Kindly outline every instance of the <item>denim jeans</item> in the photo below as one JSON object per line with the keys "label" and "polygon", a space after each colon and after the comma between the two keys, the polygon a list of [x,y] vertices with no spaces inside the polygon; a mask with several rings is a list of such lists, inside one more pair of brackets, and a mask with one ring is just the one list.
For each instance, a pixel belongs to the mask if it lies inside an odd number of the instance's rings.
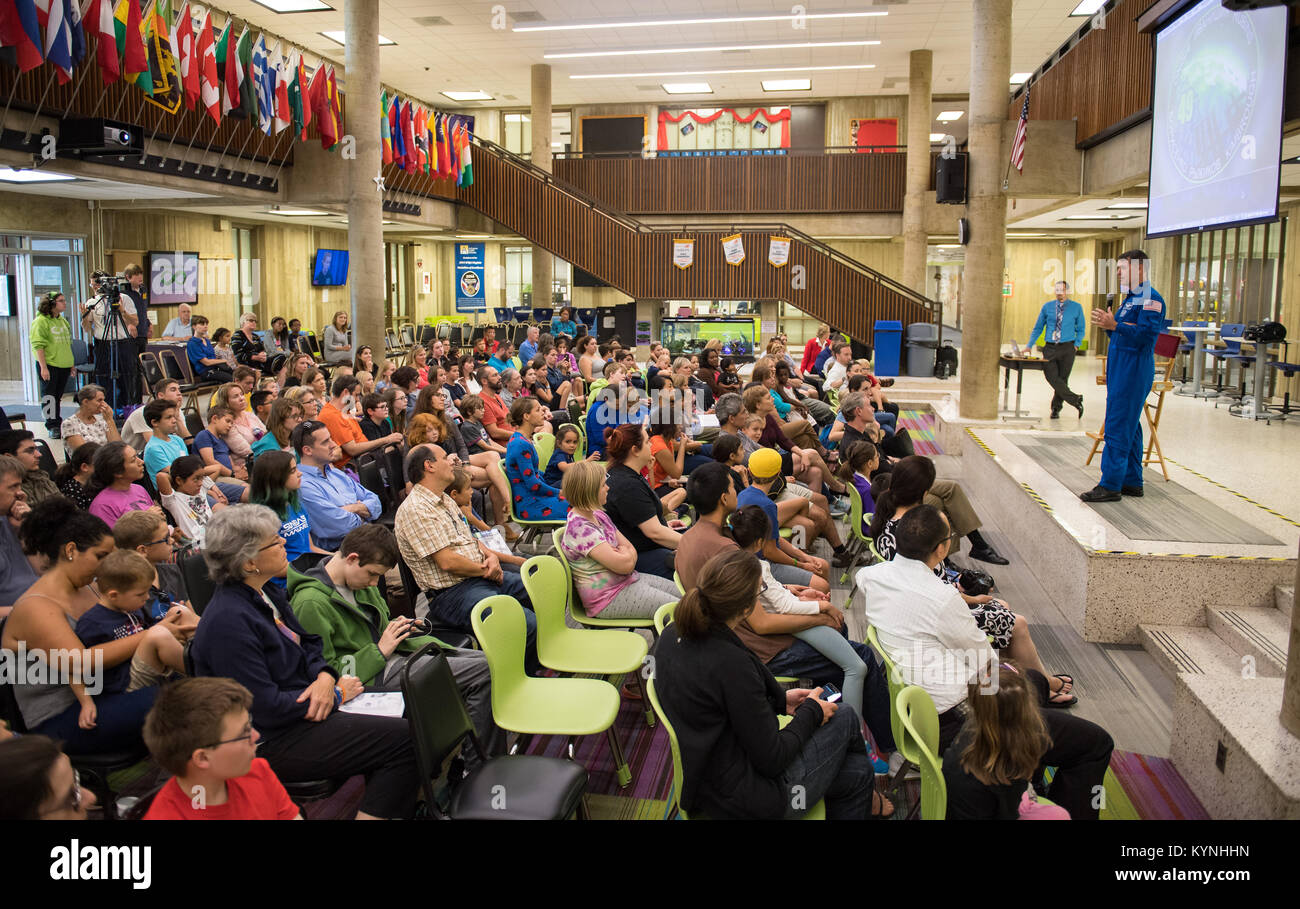
{"label": "denim jeans", "polygon": [[675,559],[675,551],[661,547],[639,552],[635,568],[637,572],[654,575],[669,580],[673,579]]}
{"label": "denim jeans", "polygon": [[843,673],[843,680],[839,687],[842,692],[842,703],[852,708],[859,716],[863,715],[862,697],[865,679],[868,671],[865,661],[853,648],[843,633],[838,629],[822,624],[794,634],[797,639],[809,645],[840,668]]}
{"label": "denim jeans", "polygon": [[801,586],[808,586],[812,579],[812,573],[792,565],[770,563],[770,569],[774,580],[781,584],[791,584]]}
{"label": "denim jeans", "polygon": [[[894,751],[896,747],[892,734],[890,719],[888,686],[884,671],[868,645],[845,640],[847,644],[863,662],[866,671],[862,695],[866,722],[879,749],[885,753]],[[845,682],[844,671],[837,663],[804,640],[797,640],[767,663],[767,668],[775,675],[809,679],[817,684],[830,683],[841,687]]]}
{"label": "denim jeans", "polygon": [[841,706],[832,718],[819,727],[781,777],[782,786],[792,795],[787,804],[786,819],[796,818],[819,801],[825,801],[826,818],[830,820],[867,819],[871,813],[875,774],[860,732],[860,721],[856,713],[848,706]]}
{"label": "denim jeans", "polygon": [[472,635],[471,612],[480,601],[493,595],[506,595],[514,597],[523,607],[527,629],[526,652],[525,662],[527,671],[531,673],[540,668],[536,653],[536,618],[532,610],[531,601],[522,581],[518,566],[502,562],[501,566],[503,573],[501,583],[495,584],[483,578],[468,578],[449,588],[430,592],[429,599],[429,614],[443,624]]}

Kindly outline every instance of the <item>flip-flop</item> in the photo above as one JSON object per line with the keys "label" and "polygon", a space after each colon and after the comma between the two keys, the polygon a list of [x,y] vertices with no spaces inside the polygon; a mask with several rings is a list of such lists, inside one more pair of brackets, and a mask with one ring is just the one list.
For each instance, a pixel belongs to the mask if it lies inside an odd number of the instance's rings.
{"label": "flip-flop", "polygon": [[1062,680],[1062,689],[1067,683],[1070,687],[1070,691],[1073,691],[1074,679],[1069,674],[1055,674],[1051,677]]}
{"label": "flip-flop", "polygon": [[1059,691],[1053,692],[1049,692],[1049,698],[1044,702],[1044,706],[1050,708],[1068,708],[1078,703],[1078,696],[1069,695],[1069,700],[1055,700],[1061,696],[1063,692]]}

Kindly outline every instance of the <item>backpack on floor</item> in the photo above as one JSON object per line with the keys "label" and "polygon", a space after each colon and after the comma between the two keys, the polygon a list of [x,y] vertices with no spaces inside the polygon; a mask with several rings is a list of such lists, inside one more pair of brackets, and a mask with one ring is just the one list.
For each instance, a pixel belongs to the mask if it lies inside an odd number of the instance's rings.
{"label": "backpack on floor", "polygon": [[935,376],[941,379],[946,379],[955,375],[958,367],[958,352],[950,342],[945,342],[943,346],[937,349],[936,354]]}

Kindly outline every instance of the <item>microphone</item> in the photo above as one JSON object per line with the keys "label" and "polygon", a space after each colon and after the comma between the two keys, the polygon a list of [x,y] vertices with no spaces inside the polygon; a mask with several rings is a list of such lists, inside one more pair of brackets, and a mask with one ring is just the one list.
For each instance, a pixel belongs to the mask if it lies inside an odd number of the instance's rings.
{"label": "microphone", "polygon": [[1111,293],[1106,295],[1106,304],[1105,308],[1109,311],[1112,311],[1114,307],[1115,297],[1115,293]]}

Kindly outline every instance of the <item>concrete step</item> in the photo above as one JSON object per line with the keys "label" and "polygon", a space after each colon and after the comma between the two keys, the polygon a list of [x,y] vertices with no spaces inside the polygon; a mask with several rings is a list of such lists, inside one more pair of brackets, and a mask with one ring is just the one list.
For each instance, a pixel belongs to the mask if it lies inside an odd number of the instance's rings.
{"label": "concrete step", "polygon": [[1284,614],[1289,619],[1291,618],[1295,597],[1295,590],[1293,586],[1276,585],[1274,588],[1274,595],[1276,608]]}
{"label": "concrete step", "polygon": [[1175,679],[1182,673],[1211,676],[1240,678],[1242,673],[1242,655],[1233,651],[1228,643],[1209,628],[1190,626],[1150,624],[1138,624],[1142,645],[1166,674]]}
{"label": "concrete step", "polygon": [[1275,608],[1206,608],[1208,627],[1235,653],[1255,657],[1255,675],[1266,677],[1282,677],[1285,673],[1290,619]]}

